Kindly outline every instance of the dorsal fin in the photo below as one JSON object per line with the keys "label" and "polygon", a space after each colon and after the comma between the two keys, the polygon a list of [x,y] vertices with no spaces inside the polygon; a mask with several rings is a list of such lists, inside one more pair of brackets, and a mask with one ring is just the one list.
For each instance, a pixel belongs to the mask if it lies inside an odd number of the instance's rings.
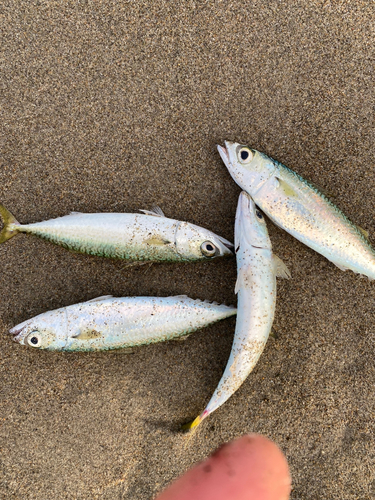
{"label": "dorsal fin", "polygon": [[190,335],[191,334],[188,334],[186,335],[172,339],[175,341],[183,341],[187,339]]}
{"label": "dorsal fin", "polygon": [[307,181],[318,191],[319,191],[328,198],[335,198],[335,195],[330,191],[326,188],[324,188],[318,184],[314,182],[310,181]]}
{"label": "dorsal fin", "polygon": [[92,299],[86,302],[94,302],[101,301],[112,298],[114,297],[111,295],[105,295],[107,296],[102,296]]}
{"label": "dorsal fin", "polygon": [[141,209],[140,211],[147,215],[149,215],[161,217],[165,217],[165,216],[161,208],[160,207],[155,205],[149,210]]}

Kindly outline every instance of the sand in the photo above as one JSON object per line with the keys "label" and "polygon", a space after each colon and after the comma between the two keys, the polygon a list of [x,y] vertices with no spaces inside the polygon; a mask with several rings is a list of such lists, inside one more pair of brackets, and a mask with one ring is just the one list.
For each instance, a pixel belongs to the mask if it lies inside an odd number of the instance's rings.
{"label": "sand", "polygon": [[[1,14],[0,200],[22,223],[35,222],[75,212],[133,211],[159,204],[168,216],[196,223],[232,240],[235,210],[239,192],[214,147],[226,139],[245,143],[279,160],[332,193],[334,201],[354,222],[368,230],[373,243],[375,202],[374,155],[374,3],[355,1],[151,1],[2,1]],[[164,486],[224,442],[248,432],[259,432],[274,440],[286,454],[291,468],[294,500],[375,499],[374,283],[339,269],[268,222],[274,249],[292,271],[291,281],[279,280],[274,332],[256,368],[236,394],[188,438],[177,429],[201,412],[217,385],[229,355],[236,320],[232,318],[194,334],[185,341],[142,347],[132,353],[58,354],[33,350],[13,343],[7,331],[16,324],[41,312],[103,295],[186,295],[235,304],[235,259],[191,264],[165,264],[124,269],[124,263],[71,253],[32,236],[19,235],[0,247],[0,379],[0,499],[102,499],[151,500]]]}

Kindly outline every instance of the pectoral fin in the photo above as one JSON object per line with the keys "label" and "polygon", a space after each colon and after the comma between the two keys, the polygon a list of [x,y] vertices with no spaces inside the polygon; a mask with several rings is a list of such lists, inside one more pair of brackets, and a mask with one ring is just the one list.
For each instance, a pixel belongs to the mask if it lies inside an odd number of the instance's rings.
{"label": "pectoral fin", "polygon": [[[277,177],[275,177],[275,187],[282,189],[286,196],[295,197],[293,198],[299,197],[298,193],[288,184],[288,182]],[[323,188],[317,184],[313,182],[309,181],[306,181],[315,191],[323,195],[328,198],[334,198],[334,194],[325,188]]]}
{"label": "pectoral fin", "polygon": [[72,338],[74,338],[78,340],[90,340],[101,337],[101,334],[95,330],[83,330],[77,335]]}
{"label": "pectoral fin", "polygon": [[275,176],[274,181],[275,188],[279,189],[277,190],[282,190],[285,195],[285,196],[290,197],[298,198],[299,197],[295,190],[285,181]]}
{"label": "pectoral fin", "polygon": [[237,279],[235,287],[235,293],[236,295],[239,291],[241,287],[245,287],[247,286],[246,281],[247,274],[249,271],[249,267],[247,266],[246,268],[245,266],[240,268],[237,274]]}
{"label": "pectoral fin", "polygon": [[239,289],[241,288],[242,282],[242,273],[239,272],[237,275],[237,278],[234,291],[236,295],[237,294],[238,294]]}
{"label": "pectoral fin", "polygon": [[168,240],[158,235],[155,235],[143,241],[146,243],[152,245],[157,245],[161,246],[170,244],[171,242]]}
{"label": "pectoral fin", "polygon": [[272,258],[274,267],[274,272],[276,276],[282,278],[289,279],[291,278],[291,274],[289,270],[285,264],[279,257],[274,254],[273,254]]}

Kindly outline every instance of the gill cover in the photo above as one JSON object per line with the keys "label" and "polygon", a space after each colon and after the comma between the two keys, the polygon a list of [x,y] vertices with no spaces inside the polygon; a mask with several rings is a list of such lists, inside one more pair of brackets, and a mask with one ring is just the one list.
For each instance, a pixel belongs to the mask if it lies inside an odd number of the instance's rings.
{"label": "gill cover", "polygon": [[270,158],[260,152],[238,143],[234,143],[229,141],[225,141],[225,147],[218,145],[217,148],[220,155],[230,174],[236,183],[243,189],[247,191],[250,195],[254,195],[275,172],[277,168]]}
{"label": "gill cover", "polygon": [[34,348],[55,351],[59,351],[63,350],[67,342],[68,331],[67,314],[65,307],[60,309],[43,313],[12,328],[9,333],[14,336],[13,340],[23,345]]}
{"label": "gill cover", "polygon": [[228,256],[233,255],[231,250],[233,247],[232,243],[208,230],[187,222],[179,222],[176,231],[175,243],[177,252],[186,260],[193,259],[209,259],[221,256]]}

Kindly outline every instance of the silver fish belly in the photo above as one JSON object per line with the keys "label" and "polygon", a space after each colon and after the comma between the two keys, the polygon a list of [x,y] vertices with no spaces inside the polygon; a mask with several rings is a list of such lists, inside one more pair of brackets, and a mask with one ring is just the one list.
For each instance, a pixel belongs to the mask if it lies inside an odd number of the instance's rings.
{"label": "silver fish belly", "polygon": [[375,279],[375,252],[361,229],[352,223],[319,189],[285,166],[260,152],[237,143],[225,142],[225,147],[218,146],[219,152],[231,175],[241,188],[248,192],[255,202],[267,215],[274,223],[308,246],[324,256],[342,270],[350,269],[356,273],[366,275],[371,279]]}
{"label": "silver fish belly", "polygon": [[231,256],[233,244],[208,230],[189,223],[167,218],[158,207],[144,214],[102,213],[93,214],[75,213],[55,219],[32,224],[22,225],[0,204],[0,212],[5,224],[0,234],[0,244],[20,232],[30,233],[74,251],[105,257],[125,259],[133,261],[174,261],[178,262],[210,259],[221,256]]}
{"label": "silver fish belly", "polygon": [[117,298],[106,296],[41,314],[14,327],[10,331],[16,342],[30,347],[54,351],[96,351],[136,346],[169,340],[187,335],[200,328],[236,314],[236,308],[232,306],[221,305],[204,301],[192,299],[186,296],[164,297],[135,297]]}
{"label": "silver fish belly", "polygon": [[211,399],[202,414],[184,428],[191,429],[197,426],[201,421],[218,408],[240,387],[256,364],[265,346],[273,323],[276,299],[276,276],[289,278],[290,274],[283,262],[272,253],[272,249],[264,219],[247,193],[242,192],[239,198],[236,216],[235,231],[235,241],[238,276],[235,290],[238,296],[236,328],[231,353],[223,375]]}

